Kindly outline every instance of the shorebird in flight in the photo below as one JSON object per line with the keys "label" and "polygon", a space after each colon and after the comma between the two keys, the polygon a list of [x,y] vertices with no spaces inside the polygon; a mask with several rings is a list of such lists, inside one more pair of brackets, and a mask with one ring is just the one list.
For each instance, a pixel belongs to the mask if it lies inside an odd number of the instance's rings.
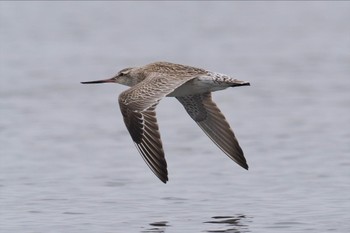
{"label": "shorebird in flight", "polygon": [[139,152],[153,173],[165,184],[168,180],[168,172],[161,139],[157,122],[155,109],[160,100],[164,97],[175,97],[182,104],[189,115],[215,144],[229,157],[243,168],[248,169],[248,166],[242,150],[233,132],[224,116],[211,98],[211,92],[225,89],[229,87],[246,86],[250,86],[249,82],[238,80],[226,75],[209,71],[204,69],[183,65],[165,62],[157,62],[142,66],[122,69],[117,75],[112,78],[103,80],[84,82],[81,84],[112,83],[118,83],[131,87],[119,95],[119,103],[125,124]]}

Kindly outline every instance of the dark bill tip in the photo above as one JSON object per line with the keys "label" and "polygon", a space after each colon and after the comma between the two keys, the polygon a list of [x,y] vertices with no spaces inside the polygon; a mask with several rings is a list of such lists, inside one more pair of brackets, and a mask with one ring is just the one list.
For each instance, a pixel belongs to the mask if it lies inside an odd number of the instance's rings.
{"label": "dark bill tip", "polygon": [[115,82],[114,78],[109,79],[101,80],[91,81],[81,82],[81,84],[95,84],[104,83],[108,83]]}

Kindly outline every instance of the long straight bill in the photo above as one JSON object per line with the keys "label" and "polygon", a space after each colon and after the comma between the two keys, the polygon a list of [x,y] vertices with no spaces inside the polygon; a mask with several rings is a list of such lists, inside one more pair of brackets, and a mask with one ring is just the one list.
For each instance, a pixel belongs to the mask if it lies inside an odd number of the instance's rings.
{"label": "long straight bill", "polygon": [[110,79],[101,80],[91,81],[81,82],[81,84],[92,84],[107,83],[111,83],[115,82],[115,79],[114,78],[110,78]]}

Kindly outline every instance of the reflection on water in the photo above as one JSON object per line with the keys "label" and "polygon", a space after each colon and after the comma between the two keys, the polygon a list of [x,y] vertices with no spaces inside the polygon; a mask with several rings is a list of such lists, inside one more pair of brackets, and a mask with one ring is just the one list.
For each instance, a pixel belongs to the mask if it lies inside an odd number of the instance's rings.
{"label": "reflection on water", "polygon": [[[250,221],[251,217],[247,217],[246,215],[238,214],[233,216],[214,216],[208,221],[203,222],[206,229],[202,232],[215,232],[236,233],[246,233],[251,232],[248,225]],[[143,233],[162,233],[166,232],[167,227],[171,226],[168,221],[159,221],[155,222],[149,223],[145,230],[141,231]]]}
{"label": "reflection on water", "polygon": [[164,233],[166,229],[166,227],[170,227],[169,226],[167,221],[158,221],[160,222],[155,222],[148,224],[153,227],[151,227],[143,231],[140,231],[144,233],[150,232],[155,233]]}
{"label": "reflection on water", "polygon": [[245,215],[237,215],[235,216],[214,216],[213,215],[212,220],[204,222],[205,223],[210,223],[216,225],[215,227],[221,227],[219,228],[207,230],[204,232],[221,232],[238,233],[242,233],[251,232],[248,228],[248,224],[247,224],[249,221]]}

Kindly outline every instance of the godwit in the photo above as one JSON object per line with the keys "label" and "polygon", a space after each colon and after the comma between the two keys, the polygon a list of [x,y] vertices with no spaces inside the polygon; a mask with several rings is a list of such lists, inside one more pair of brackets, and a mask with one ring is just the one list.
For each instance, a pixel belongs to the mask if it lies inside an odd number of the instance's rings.
{"label": "godwit", "polygon": [[249,86],[250,82],[240,81],[226,75],[199,68],[183,65],[165,62],[156,62],[144,66],[128,68],[123,69],[115,76],[109,79],[85,82],[80,83],[85,84],[108,83],[118,83],[131,87],[119,95],[119,103],[125,124],[139,152],[149,167],[160,180],[165,183],[168,181],[168,172],[155,112],[156,106],[163,97],[176,97],[184,107],[190,116],[216,145],[229,157],[242,167],[248,170],[248,166],[242,150],[233,132],[224,116],[211,98],[211,92],[225,89],[229,87],[244,86]]}

